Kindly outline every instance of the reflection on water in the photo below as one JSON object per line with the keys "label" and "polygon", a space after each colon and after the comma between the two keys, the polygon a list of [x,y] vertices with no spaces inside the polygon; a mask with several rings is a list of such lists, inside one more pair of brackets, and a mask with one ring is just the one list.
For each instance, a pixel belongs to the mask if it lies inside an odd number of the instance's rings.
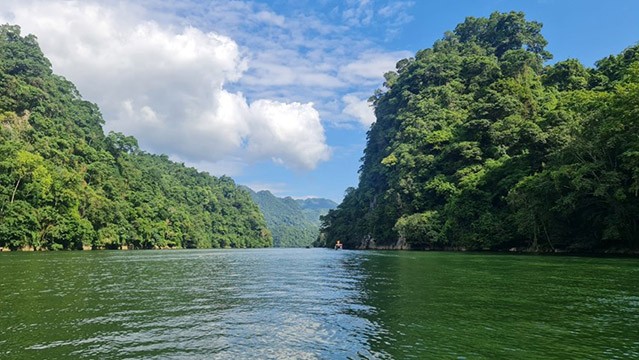
{"label": "reflection on water", "polygon": [[102,359],[195,358],[460,358],[639,358],[639,261],[635,259],[609,259],[404,252],[361,252],[306,249],[270,249],[262,250],[87,252],[1,254],[0,261],[0,358],[98,358]]}
{"label": "reflection on water", "polygon": [[541,359],[618,359],[639,358],[639,268],[638,259],[617,259],[442,253],[385,253],[377,258],[362,262],[366,275],[365,287],[370,295],[367,303],[376,310],[372,319],[387,336],[381,342],[375,337],[371,342],[371,352],[384,351],[396,358]]}
{"label": "reflection on water", "polygon": [[376,328],[364,315],[372,309],[365,304],[362,283],[361,256],[342,252],[305,250],[269,250],[55,253],[37,254],[8,254],[1,258],[0,267],[3,273],[1,298],[3,309],[0,319],[1,356],[117,358],[175,358],[211,355],[232,358],[279,358],[376,357],[367,349],[367,339],[376,333]]}

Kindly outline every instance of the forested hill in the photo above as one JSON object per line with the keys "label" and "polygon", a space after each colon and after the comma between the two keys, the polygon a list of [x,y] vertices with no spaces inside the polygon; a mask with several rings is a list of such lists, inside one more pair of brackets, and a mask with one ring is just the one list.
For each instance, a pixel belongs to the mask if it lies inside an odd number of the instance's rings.
{"label": "forested hill", "polygon": [[330,200],[318,198],[300,200],[296,200],[290,197],[281,198],[274,196],[270,191],[263,191],[255,192],[247,188],[250,192],[253,199],[258,205],[263,213],[266,220],[267,226],[272,233],[273,237],[273,242],[275,247],[303,247],[311,245],[317,238],[319,234],[320,216],[325,214],[331,209],[335,208],[337,204]]}
{"label": "forested hill", "polygon": [[338,204],[333,201],[329,199],[319,198],[308,198],[306,199],[297,199],[295,200],[302,210],[308,220],[315,224],[319,227],[321,223],[320,217],[327,214],[329,210],[336,208]]}
{"label": "forested hill", "polygon": [[103,120],[97,106],[82,99],[72,83],[52,73],[51,65],[41,52],[34,35],[21,36],[19,26],[2,25],[0,29],[0,248],[80,249],[90,247],[98,248],[235,247],[263,247],[272,245],[272,239],[261,213],[246,191],[239,189],[229,177],[216,178],[171,161],[164,155],[151,155],[139,149],[135,138],[118,133],[103,134]]}
{"label": "forested hill", "polygon": [[540,23],[526,20],[523,13],[492,13],[489,18],[468,18],[431,47],[417,52],[415,57],[398,61],[396,71],[385,74],[385,88],[375,93],[371,100],[375,108],[376,120],[369,131],[357,188],[350,188],[340,206],[323,218],[322,232],[326,247],[339,239],[349,248],[398,244],[401,239],[414,248],[511,249],[542,251],[564,250],[583,251],[621,251],[638,249],[639,242],[639,45],[631,46],[621,53],[598,61],[595,68],[586,68],[579,61],[571,59],[544,66],[550,58]]}

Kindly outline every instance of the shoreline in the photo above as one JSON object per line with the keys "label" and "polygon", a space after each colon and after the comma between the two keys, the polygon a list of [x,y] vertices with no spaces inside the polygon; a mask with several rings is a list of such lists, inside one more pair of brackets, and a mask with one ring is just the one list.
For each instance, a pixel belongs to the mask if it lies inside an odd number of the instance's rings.
{"label": "shoreline", "polygon": [[[363,248],[345,249],[343,250],[358,251],[423,252],[442,253],[463,253],[471,255],[509,255],[516,256],[523,255],[554,256],[558,257],[565,256],[603,258],[639,258],[639,250],[614,250],[592,251],[543,251],[521,250],[514,251],[508,250],[473,250],[448,248],[444,249],[429,249],[407,248],[402,249],[386,247],[370,248]],[[180,248],[176,247],[172,248],[152,248],[148,249],[140,248],[130,248],[112,249],[102,248],[54,250],[43,248],[38,249],[32,248],[24,249],[20,248],[12,250],[5,247],[0,247],[0,253],[43,253],[66,252],[92,252],[141,251],[161,251],[172,250],[176,251],[187,250],[233,250],[288,249],[318,249],[333,250],[333,248],[327,247],[314,247],[310,248],[300,247],[287,247],[283,248],[275,247],[251,248]]]}

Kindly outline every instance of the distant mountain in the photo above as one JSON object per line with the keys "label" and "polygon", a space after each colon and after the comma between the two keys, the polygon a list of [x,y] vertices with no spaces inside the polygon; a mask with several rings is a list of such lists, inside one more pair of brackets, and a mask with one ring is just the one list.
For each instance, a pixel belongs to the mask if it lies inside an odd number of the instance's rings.
{"label": "distant mountain", "polygon": [[325,214],[331,209],[335,208],[337,204],[331,200],[319,198],[313,198],[301,200],[296,200],[290,197],[281,198],[274,196],[270,191],[263,191],[255,192],[248,188],[244,188],[250,193],[253,200],[258,206],[264,215],[267,224],[267,228],[272,232],[273,238],[273,243],[275,247],[302,247],[311,245],[316,239],[319,233],[320,216]]}
{"label": "distant mountain", "polygon": [[326,215],[328,211],[337,207],[337,203],[331,200],[322,198],[311,198],[307,199],[299,199],[294,201],[301,207],[303,214],[307,217],[305,218],[319,227],[321,223],[320,216]]}

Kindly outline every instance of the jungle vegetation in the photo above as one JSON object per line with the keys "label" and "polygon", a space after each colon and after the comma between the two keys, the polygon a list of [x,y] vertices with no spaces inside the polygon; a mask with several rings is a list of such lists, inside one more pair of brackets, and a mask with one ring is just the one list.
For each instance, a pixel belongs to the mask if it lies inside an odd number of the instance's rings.
{"label": "jungle vegetation", "polygon": [[377,119],[369,130],[357,187],[347,189],[343,202],[322,219],[321,245],[332,246],[337,239],[349,248],[365,248],[371,244],[392,245],[402,239],[414,248],[438,249],[559,251],[622,251],[639,247],[639,45],[631,46],[619,54],[603,58],[590,69],[574,58],[547,65],[552,56],[546,49],[547,42],[541,34],[542,24],[527,20],[522,12],[495,13],[486,18],[470,17],[428,48],[398,62],[395,71],[386,73],[384,86],[370,98]]}
{"label": "jungle vegetation", "polygon": [[227,177],[217,178],[169,160],[167,156],[150,154],[140,149],[135,138],[119,133],[105,134],[102,127],[104,121],[97,106],[83,99],[72,83],[52,72],[50,63],[41,51],[34,35],[21,36],[19,26],[3,25],[0,29],[0,248],[63,249],[100,248],[195,248],[224,247],[263,247],[273,245],[262,214],[247,192],[237,187],[233,180]]}

